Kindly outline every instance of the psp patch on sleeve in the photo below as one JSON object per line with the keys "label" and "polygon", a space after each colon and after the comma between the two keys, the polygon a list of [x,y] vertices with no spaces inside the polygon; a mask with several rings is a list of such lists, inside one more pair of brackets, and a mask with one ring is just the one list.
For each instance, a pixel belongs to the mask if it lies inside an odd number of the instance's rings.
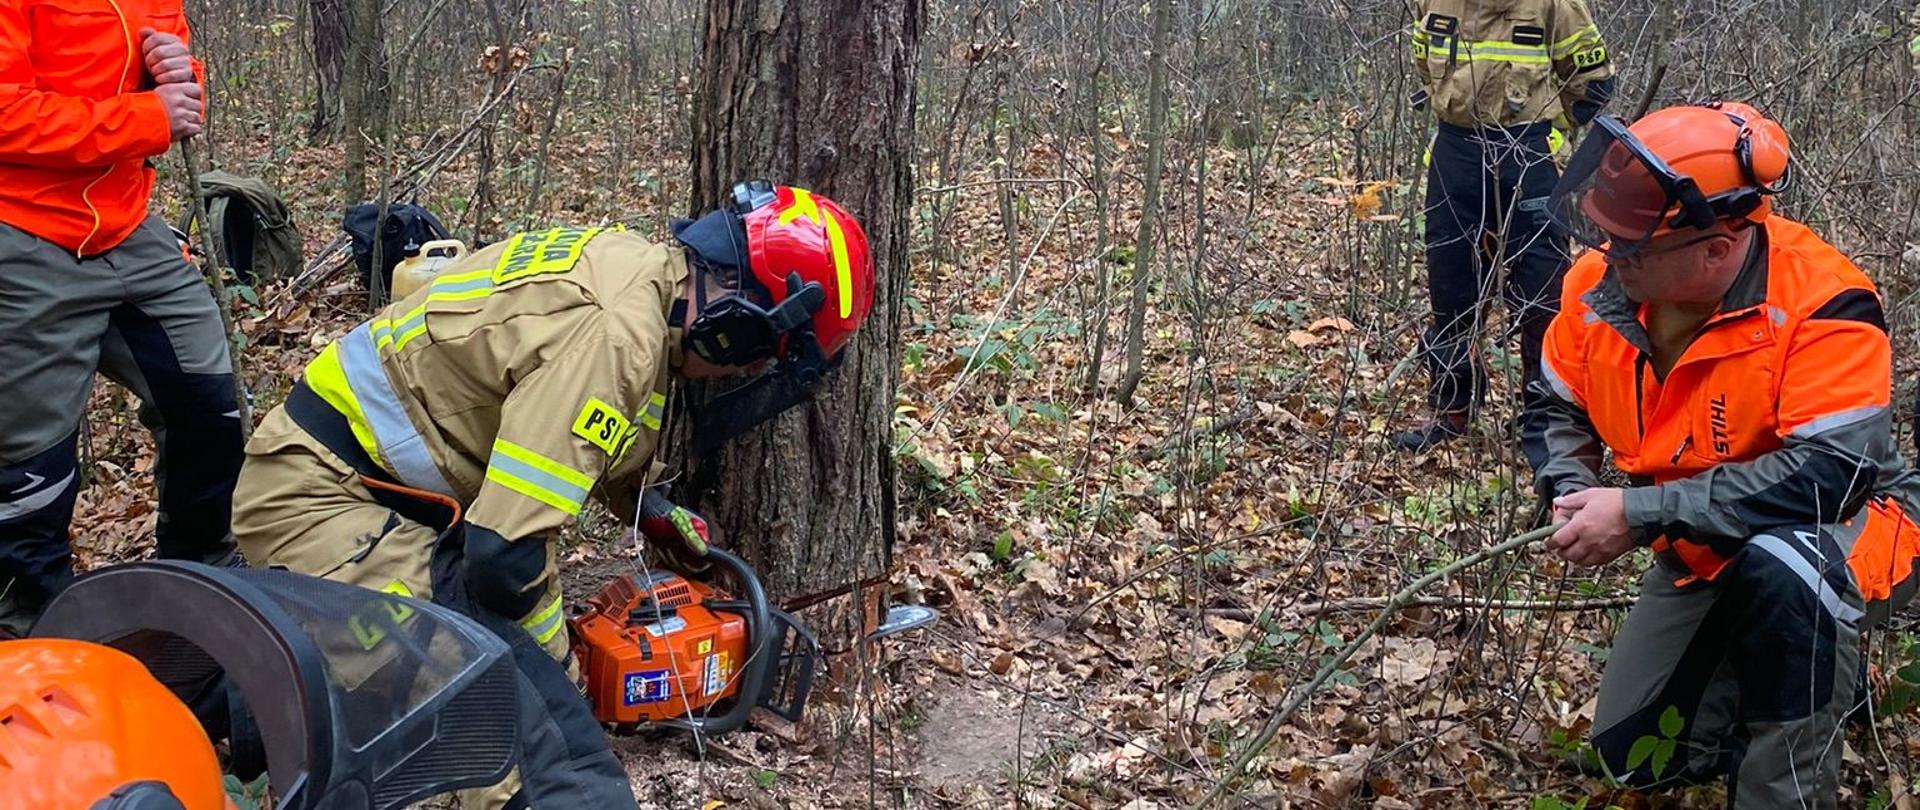
{"label": "psp patch on sleeve", "polygon": [[631,422],[612,406],[597,398],[589,398],[574,422],[572,432],[603,450],[610,456],[618,455],[631,429]]}

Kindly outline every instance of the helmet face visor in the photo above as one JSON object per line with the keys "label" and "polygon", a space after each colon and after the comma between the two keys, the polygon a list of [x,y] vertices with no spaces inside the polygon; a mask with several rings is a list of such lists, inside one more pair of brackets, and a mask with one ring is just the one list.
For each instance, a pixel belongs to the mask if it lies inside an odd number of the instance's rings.
{"label": "helmet face visor", "polygon": [[1595,125],[1570,160],[1549,201],[1549,212],[1557,228],[1565,235],[1612,258],[1628,258],[1640,252],[1654,237],[1679,227],[1711,228],[1717,216],[1692,179],[1676,172],[1635,137],[1620,118],[1609,115],[1595,119]]}

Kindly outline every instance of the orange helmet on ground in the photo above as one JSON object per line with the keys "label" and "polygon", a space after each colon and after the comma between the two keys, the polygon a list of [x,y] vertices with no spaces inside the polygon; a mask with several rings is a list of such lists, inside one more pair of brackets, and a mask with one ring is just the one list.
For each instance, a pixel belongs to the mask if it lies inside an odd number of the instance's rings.
{"label": "orange helmet on ground", "polygon": [[229,809],[214,748],[190,710],[136,659],[111,647],[57,638],[0,642],[0,808],[32,808],[36,810],[213,810]]}
{"label": "orange helmet on ground", "polygon": [[1555,221],[1573,238],[1615,257],[1631,256],[1654,238],[1684,228],[1706,230],[1723,221],[1760,223],[1771,213],[1770,197],[1785,189],[1791,178],[1791,156],[1787,136],[1779,125],[1746,104],[1716,102],[1702,105],[1671,107],[1654,112],[1629,126],[1616,116],[1603,116],[1575,154],[1555,190],[1550,204]]}

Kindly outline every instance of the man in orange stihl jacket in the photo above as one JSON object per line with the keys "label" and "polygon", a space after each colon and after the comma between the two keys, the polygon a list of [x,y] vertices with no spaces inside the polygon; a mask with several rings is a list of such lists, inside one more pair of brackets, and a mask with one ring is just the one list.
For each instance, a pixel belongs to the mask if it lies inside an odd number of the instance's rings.
{"label": "man in orange stihl jacket", "polygon": [[[1913,597],[1917,531],[1911,519],[1920,484],[1894,449],[1890,408],[1891,348],[1876,287],[1850,260],[1805,227],[1772,212],[1771,199],[1790,179],[1790,152],[1783,128],[1742,103],[1661,109],[1632,125],[1604,116],[1572,159],[1551,203],[1555,222],[1589,247],[1566,277],[1560,312],[1546,334],[1537,402],[1525,415],[1524,446],[1560,526],[1546,546],[1570,563],[1599,567],[1643,545],[1657,558],[1609,654],[1597,704],[1592,741],[1609,774],[1642,786],[1726,777],[1732,806],[1835,806],[1845,716],[1869,697],[1861,690],[1859,634]],[[1632,481],[1625,489],[1599,485],[1603,448]]]}

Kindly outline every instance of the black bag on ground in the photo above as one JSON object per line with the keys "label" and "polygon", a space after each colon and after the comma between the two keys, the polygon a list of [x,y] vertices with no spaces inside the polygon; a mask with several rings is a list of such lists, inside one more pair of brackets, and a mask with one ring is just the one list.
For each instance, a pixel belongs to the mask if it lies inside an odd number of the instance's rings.
{"label": "black bag on ground", "polygon": [[[392,270],[409,252],[417,252],[424,243],[437,239],[451,238],[451,234],[431,212],[420,206],[409,204],[389,204],[384,226],[379,229],[381,248],[381,262],[380,271],[384,289],[391,290]],[[381,207],[375,203],[364,203],[347,208],[342,221],[342,228],[350,237],[353,256],[362,288],[371,288],[375,227]]]}

